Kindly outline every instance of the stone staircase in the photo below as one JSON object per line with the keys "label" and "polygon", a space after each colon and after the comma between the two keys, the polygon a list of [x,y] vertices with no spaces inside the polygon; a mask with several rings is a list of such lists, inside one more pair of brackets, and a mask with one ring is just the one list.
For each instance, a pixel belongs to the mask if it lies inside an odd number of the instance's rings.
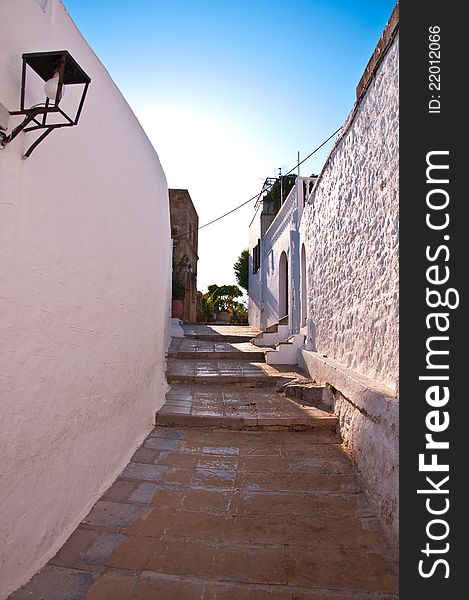
{"label": "stone staircase", "polygon": [[265,353],[265,349],[255,347],[248,341],[238,341],[230,342],[225,339],[207,339],[208,335],[204,339],[200,339],[194,336],[183,338],[173,339],[167,355],[171,359],[211,359],[215,352],[217,360],[247,360],[255,362],[264,362]]}
{"label": "stone staircase", "polygon": [[[329,412],[302,401],[300,393],[292,393],[292,389],[308,386],[311,382],[299,368],[286,364],[268,364],[265,360],[266,355],[273,354],[283,356],[282,352],[258,347],[247,340],[252,339],[252,332],[249,328],[215,327],[191,325],[184,325],[185,338],[173,338],[168,352],[167,365],[167,380],[171,387],[166,396],[166,402],[156,414],[155,425],[175,427],[213,427],[238,430],[320,430],[335,434],[337,417]],[[285,394],[287,388],[291,397]],[[289,341],[288,346],[294,347]]]}
{"label": "stone staircase", "polygon": [[289,332],[289,328],[288,323],[283,324],[280,323],[269,326],[265,331],[260,332],[250,340],[255,345],[261,347],[268,347],[273,348],[279,343],[284,341],[288,338]]}
{"label": "stone staircase", "polygon": [[284,341],[280,341],[276,343],[274,348],[270,348],[266,349],[265,359],[267,364],[274,365],[280,364],[289,365],[298,365],[298,355],[300,348],[304,346],[305,336],[302,334],[293,334]]}

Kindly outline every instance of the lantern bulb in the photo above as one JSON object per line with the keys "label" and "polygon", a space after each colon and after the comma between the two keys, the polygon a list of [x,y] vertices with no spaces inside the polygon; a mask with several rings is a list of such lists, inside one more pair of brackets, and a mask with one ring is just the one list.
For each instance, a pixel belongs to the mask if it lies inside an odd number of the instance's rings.
{"label": "lantern bulb", "polygon": [[[55,101],[57,93],[59,82],[59,73],[57,72],[44,84],[44,91],[47,97],[51,100]],[[57,101],[61,100],[64,94],[64,87],[62,86],[61,94]]]}

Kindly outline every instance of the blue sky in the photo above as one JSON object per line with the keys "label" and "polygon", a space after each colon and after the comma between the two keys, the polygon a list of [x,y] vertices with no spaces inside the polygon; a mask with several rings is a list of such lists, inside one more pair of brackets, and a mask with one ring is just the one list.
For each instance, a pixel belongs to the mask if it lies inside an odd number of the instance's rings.
{"label": "blue sky", "polygon": [[[63,0],[69,13],[128,101],[158,153],[170,187],[188,189],[198,213],[201,226],[258,193],[265,178],[293,168],[299,150],[300,158],[306,156],[344,122],[353,105],[356,86],[394,7],[395,1],[295,0],[284,2],[273,0],[230,1],[192,0],[137,0]],[[210,283],[235,283],[232,266],[242,249],[248,246],[248,227],[254,211],[253,203],[199,232],[198,286],[203,292]],[[333,141],[301,167],[302,176],[319,172]]]}

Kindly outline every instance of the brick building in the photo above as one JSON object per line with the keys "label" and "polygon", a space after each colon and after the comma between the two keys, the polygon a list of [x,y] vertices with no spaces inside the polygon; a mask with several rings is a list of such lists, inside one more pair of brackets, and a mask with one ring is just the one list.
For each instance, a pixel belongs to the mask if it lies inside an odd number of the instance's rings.
{"label": "brick building", "polygon": [[173,298],[178,295],[176,288],[184,290],[182,320],[196,323],[197,286],[198,236],[198,215],[195,209],[188,191],[184,189],[169,189],[169,197],[171,232],[173,240]]}

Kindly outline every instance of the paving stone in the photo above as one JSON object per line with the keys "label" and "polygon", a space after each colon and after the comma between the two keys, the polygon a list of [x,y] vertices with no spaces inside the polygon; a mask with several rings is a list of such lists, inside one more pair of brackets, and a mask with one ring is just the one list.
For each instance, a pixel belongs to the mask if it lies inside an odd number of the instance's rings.
{"label": "paving stone", "polygon": [[143,536],[131,536],[125,535],[120,541],[108,558],[107,563],[108,567],[137,571],[142,570],[149,558],[152,552],[155,553],[156,542],[152,538]]}
{"label": "paving stone", "polygon": [[79,527],[72,534],[50,562],[58,566],[70,566],[68,567],[78,566],[83,560],[83,558],[89,548],[100,534],[100,531],[86,529]]}
{"label": "paving stone", "polygon": [[130,600],[132,591],[136,584],[137,580],[137,575],[110,569],[98,577],[95,582],[89,590],[86,596],[86,600]]}
{"label": "paving stone", "polygon": [[167,526],[165,534],[179,538],[188,537],[208,542],[217,542],[221,543],[225,540],[229,539],[231,543],[231,527],[232,523],[230,517],[224,515],[178,510],[171,517],[171,519]]}
{"label": "paving stone", "polygon": [[216,446],[218,447],[205,447],[201,450],[204,454],[221,456],[235,456],[239,455],[239,448],[231,446],[232,447],[222,447]]}
{"label": "paving stone", "polygon": [[158,488],[158,484],[147,482],[143,483],[140,483],[132,494],[129,499],[131,502],[135,502],[150,503]]}
{"label": "paving stone", "polygon": [[85,600],[87,592],[93,584],[97,577],[96,573],[72,569],[50,565],[46,565],[28,584],[13,594],[9,596],[9,600]]}
{"label": "paving stone", "polygon": [[255,492],[251,490],[244,489],[235,491],[231,500],[230,509],[233,514],[257,516],[262,517],[269,514],[284,515],[303,515],[311,518],[311,515],[324,514],[335,517],[339,514],[348,514],[349,510],[353,512],[353,502],[348,495],[333,495],[303,494],[299,495],[288,492]]}
{"label": "paving stone", "polygon": [[226,515],[232,502],[234,491],[199,489],[192,487],[184,494],[181,505],[184,510],[192,512],[200,512],[210,514]]}
{"label": "paving stone", "polygon": [[[341,546],[340,552],[329,544],[315,548],[303,547],[296,549],[289,580],[294,585],[310,585],[312,581],[316,587],[355,589],[358,596],[360,591],[371,592],[395,592],[397,582],[395,573],[380,555],[370,552],[356,552],[357,547],[353,545]],[[319,554],[322,560],[317,560]]]}
{"label": "paving stone", "polygon": [[203,596],[205,585],[204,581],[189,579],[184,581],[178,575],[170,576],[166,574],[148,572],[144,572],[139,579],[132,596],[132,600],[200,600]]}
{"label": "paving stone", "polygon": [[137,535],[143,535],[149,537],[153,537],[160,538],[161,536],[169,526],[169,520],[172,516],[174,512],[172,507],[165,508],[155,507],[143,509],[137,519],[126,527],[126,533]]}
{"label": "paving stone", "polygon": [[160,545],[146,563],[146,569],[150,571],[156,571],[171,575],[199,578],[211,578],[220,576],[221,572],[220,557],[220,550],[218,546],[201,540],[185,540],[185,544],[181,545],[180,540],[164,536],[160,541]]}
{"label": "paving stone", "polygon": [[150,433],[148,437],[154,437],[170,439],[183,439],[185,436],[185,432],[178,430],[171,430],[160,428],[155,427]]}
{"label": "paving stone", "polygon": [[151,464],[155,463],[160,454],[160,451],[156,449],[152,449],[151,447],[141,447],[136,450],[130,461],[134,462]]}
{"label": "paving stone", "polygon": [[166,483],[171,483],[175,484],[188,485],[194,474],[194,469],[188,468],[168,467],[167,471],[161,476],[161,482]]}
{"label": "paving stone", "polygon": [[136,519],[142,510],[138,505],[98,500],[89,514],[82,522],[84,525],[88,525],[106,527],[118,529],[124,528]]}
{"label": "paving stone", "polygon": [[[132,493],[135,488],[136,484],[135,482],[128,481],[118,478],[112,485],[103,495],[103,499],[116,500],[127,500]],[[143,448],[139,448],[138,452],[144,450]],[[147,462],[145,461],[139,461],[142,462]]]}
{"label": "paving stone", "polygon": [[185,491],[181,486],[173,484],[163,484],[159,485],[151,501],[155,506],[162,508],[171,508],[175,510],[181,502]]}
{"label": "paving stone", "polygon": [[236,478],[236,470],[222,469],[217,469],[201,466],[196,468],[195,472],[189,481],[193,487],[211,488],[218,487],[223,489],[232,488]]}
{"label": "paving stone", "polygon": [[160,457],[159,464],[170,467],[181,467],[186,468],[195,467],[197,461],[197,457],[179,452],[168,452],[164,457]]}
{"label": "paving stone", "polygon": [[289,579],[289,559],[290,553],[288,549],[283,547],[261,546],[223,546],[220,547],[218,559],[221,563],[222,575],[223,579],[245,583],[269,583],[278,585],[287,583]]}
{"label": "paving stone", "polygon": [[144,442],[144,447],[147,448],[161,450],[169,450],[173,451],[178,449],[180,442],[176,439],[164,439],[152,437],[148,437]]}
{"label": "paving stone", "polygon": [[85,563],[97,565],[105,565],[109,557],[122,540],[125,537],[121,534],[110,532],[104,532],[99,535],[85,554],[83,560]]}
{"label": "paving stone", "polygon": [[213,416],[213,415],[206,415],[202,416],[190,414],[186,411],[175,413],[171,411],[171,408],[166,405],[156,414],[156,419],[157,425],[167,427],[204,427],[238,429],[240,421],[235,419],[229,419],[222,415]]}
{"label": "paving stone", "polygon": [[161,412],[162,413],[169,413],[172,415],[189,415],[191,412],[191,407],[190,405],[184,406],[177,406],[173,404],[167,403],[162,407]]}
{"label": "paving stone", "polygon": [[121,473],[121,477],[131,479],[144,480],[157,481],[161,479],[162,475],[166,472],[168,468],[162,465],[154,464],[156,465],[135,463],[131,462],[127,466]]}
{"label": "paving stone", "polygon": [[[307,587],[301,587],[289,585],[250,584],[234,582],[236,583],[219,583],[205,586],[203,599],[206,600],[248,600],[398,600],[397,594],[361,592],[357,594],[356,590],[332,589],[313,587],[314,583]],[[187,600],[198,599],[199,596],[188,596]]]}

